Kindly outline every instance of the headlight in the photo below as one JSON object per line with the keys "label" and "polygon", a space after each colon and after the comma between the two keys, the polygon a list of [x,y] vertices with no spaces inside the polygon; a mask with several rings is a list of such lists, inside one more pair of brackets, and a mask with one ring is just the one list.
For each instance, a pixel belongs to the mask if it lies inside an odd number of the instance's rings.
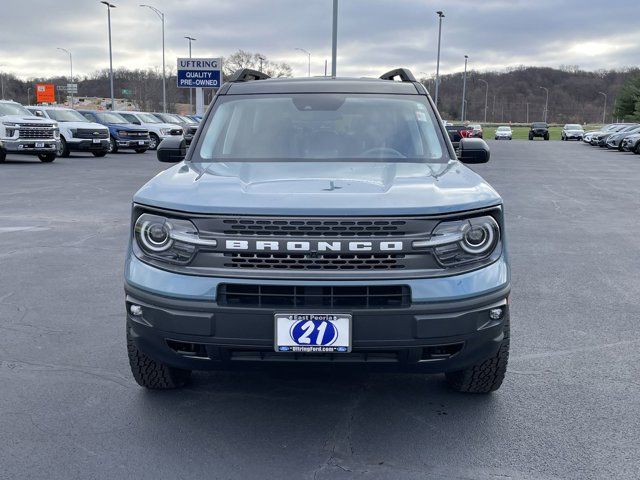
{"label": "headlight", "polygon": [[117,130],[117,132],[116,132],[118,136],[125,136],[129,134],[130,132],[122,130]]}
{"label": "headlight", "polygon": [[196,227],[189,220],[167,218],[159,215],[149,214],[142,214],[136,221],[134,229],[134,237],[137,245],[144,255],[157,260],[177,264],[186,264],[190,262],[199,247],[216,247],[217,241],[213,239],[200,238]]}
{"label": "headlight", "polygon": [[500,240],[500,227],[494,218],[490,216],[483,216],[464,220],[440,222],[434,230],[430,239],[422,241],[413,241],[413,247],[418,249],[423,248],[432,248],[436,260],[443,266],[447,267],[456,266],[486,259],[493,253]]}
{"label": "headlight", "polygon": [[10,127],[14,127],[18,126],[18,124],[14,122],[3,122],[3,125]]}
{"label": "headlight", "polygon": [[161,134],[167,136],[165,135],[170,135],[171,133],[171,129],[160,129],[160,132]]}
{"label": "headlight", "polygon": [[76,136],[77,130],[76,128],[72,128],[68,130],[70,131],[72,137]]}
{"label": "headlight", "polygon": [[60,137],[60,132],[59,128],[54,128],[53,133],[54,131],[54,138],[59,139]]}

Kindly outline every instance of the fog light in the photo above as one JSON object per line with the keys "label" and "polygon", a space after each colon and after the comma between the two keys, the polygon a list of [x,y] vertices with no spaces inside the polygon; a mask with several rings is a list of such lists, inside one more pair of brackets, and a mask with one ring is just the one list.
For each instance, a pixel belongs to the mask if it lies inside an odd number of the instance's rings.
{"label": "fog light", "polygon": [[142,314],[142,308],[141,306],[132,304],[130,307],[130,313],[134,316],[141,316]]}
{"label": "fog light", "polygon": [[503,314],[503,309],[501,308],[494,308],[489,311],[489,317],[493,320],[498,320],[502,318]]}

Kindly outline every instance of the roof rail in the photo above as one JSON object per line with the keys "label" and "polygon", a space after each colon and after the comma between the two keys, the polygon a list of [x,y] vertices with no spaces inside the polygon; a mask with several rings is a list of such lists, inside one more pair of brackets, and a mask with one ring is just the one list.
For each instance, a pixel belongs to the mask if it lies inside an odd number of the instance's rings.
{"label": "roof rail", "polygon": [[402,82],[417,82],[411,71],[405,68],[398,68],[385,73],[379,77],[380,79],[387,80],[393,80],[398,76]]}
{"label": "roof rail", "polygon": [[228,82],[244,82],[256,80],[260,80],[269,79],[270,76],[262,72],[246,68],[235,70]]}

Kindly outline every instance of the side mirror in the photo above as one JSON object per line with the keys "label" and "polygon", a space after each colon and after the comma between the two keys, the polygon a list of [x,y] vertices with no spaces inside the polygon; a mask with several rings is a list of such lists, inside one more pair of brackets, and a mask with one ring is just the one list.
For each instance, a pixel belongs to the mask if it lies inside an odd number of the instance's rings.
{"label": "side mirror", "polygon": [[182,136],[170,137],[163,140],[159,145],[157,149],[157,158],[160,162],[175,163],[182,161],[186,155],[186,144]]}
{"label": "side mirror", "polygon": [[490,149],[487,143],[483,140],[479,138],[461,138],[459,146],[459,160],[464,163],[474,164],[487,163],[490,158]]}

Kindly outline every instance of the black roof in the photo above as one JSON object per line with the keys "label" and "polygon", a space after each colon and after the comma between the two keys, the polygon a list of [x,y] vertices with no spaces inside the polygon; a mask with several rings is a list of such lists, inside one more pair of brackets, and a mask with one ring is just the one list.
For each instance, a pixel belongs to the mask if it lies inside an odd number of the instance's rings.
{"label": "black roof", "polygon": [[309,78],[277,78],[234,83],[228,83],[229,87],[225,94],[230,95],[284,93],[370,93],[416,95],[426,93],[412,82],[405,82],[368,78],[344,78],[322,77],[311,77]]}

